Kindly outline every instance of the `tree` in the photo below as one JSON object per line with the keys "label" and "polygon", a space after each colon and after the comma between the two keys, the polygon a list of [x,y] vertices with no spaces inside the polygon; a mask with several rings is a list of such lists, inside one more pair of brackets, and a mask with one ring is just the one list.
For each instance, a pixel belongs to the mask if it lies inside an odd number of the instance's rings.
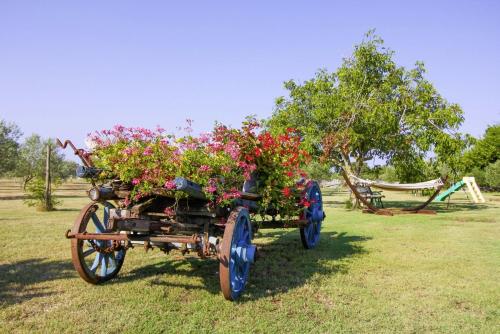
{"label": "tree", "polygon": [[333,175],[330,166],[326,164],[322,163],[318,161],[311,161],[305,168],[305,170],[311,179],[319,181],[329,181],[332,179]]}
{"label": "tree", "polygon": [[53,151],[51,157],[51,163],[50,167],[52,176],[55,180],[61,179],[65,179],[73,175],[76,169],[77,164],[74,162],[65,160],[64,155],[59,152],[55,147],[54,141],[51,139],[44,140],[37,134],[32,134],[31,136],[27,137],[19,149],[18,160],[14,175],[22,178],[22,183],[23,189],[26,189],[27,184],[36,177],[44,178],[45,172],[45,166],[47,145],[50,141]]}
{"label": "tree", "polygon": [[[22,182],[23,190],[29,194],[29,198],[25,201],[29,206],[35,206],[40,209],[46,210],[50,210],[56,206],[59,202],[50,193],[47,189],[55,188],[64,179],[74,174],[77,163],[65,160],[63,155],[56,148],[54,140],[50,139],[42,139],[38,134],[33,134],[26,139],[19,149],[18,160],[14,175],[22,178]],[[47,148],[50,148],[50,184],[47,184],[46,179]]]}
{"label": "tree", "polygon": [[486,181],[490,187],[496,188],[500,188],[500,160],[498,160],[494,163],[492,163],[485,168],[485,177]]}
{"label": "tree", "polygon": [[22,178],[22,186],[25,191],[27,184],[37,176],[41,178],[44,168],[44,147],[43,142],[40,136],[36,134],[34,134],[24,140],[24,142],[19,149],[18,161],[14,175]]}
{"label": "tree", "polygon": [[467,172],[471,171],[476,168],[479,169],[483,169],[492,163],[496,162],[500,157],[500,123],[487,128],[482,139],[476,140],[472,148],[465,153],[463,157],[463,162]]}
{"label": "tree", "polygon": [[464,138],[456,132],[463,121],[463,112],[457,104],[450,104],[441,96],[429,81],[424,78],[425,68],[421,62],[417,62],[415,68],[408,70],[396,64],[393,59],[394,52],[384,47],[383,40],[370,31],[359,45],[355,46],[352,56],[343,60],[342,65],[333,73],[321,69],[312,79],[301,84],[291,80],[284,83],[289,96],[277,98],[276,109],[267,124],[272,131],[279,131],[287,127],[297,128],[302,131],[304,142],[313,156],[322,158],[332,165],[342,165],[358,176],[367,161],[377,158],[386,161],[394,167],[401,181],[412,182],[423,177],[424,158],[431,152],[441,161],[457,169],[460,151],[464,148]]}
{"label": "tree", "polygon": [[17,160],[17,152],[19,145],[17,141],[22,134],[18,126],[12,123],[8,123],[3,120],[0,120],[0,176],[5,174],[11,171],[15,168]]}

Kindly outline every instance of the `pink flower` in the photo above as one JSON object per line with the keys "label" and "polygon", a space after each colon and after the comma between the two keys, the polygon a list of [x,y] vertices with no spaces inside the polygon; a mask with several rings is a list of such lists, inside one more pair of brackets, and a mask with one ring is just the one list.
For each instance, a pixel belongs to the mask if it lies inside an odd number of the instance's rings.
{"label": "pink flower", "polygon": [[164,188],[165,188],[169,190],[176,189],[176,184],[174,180],[170,180],[166,182],[165,181]]}
{"label": "pink flower", "polygon": [[237,143],[233,141],[231,141],[227,143],[225,147],[225,152],[230,155],[232,159],[237,160],[240,154],[240,152],[239,147]]}
{"label": "pink flower", "polygon": [[174,211],[171,207],[167,207],[166,209],[165,207],[164,213],[168,215],[170,217],[176,216],[175,215],[175,209]]}
{"label": "pink flower", "polygon": [[122,152],[123,154],[128,155],[132,154],[133,153],[133,149],[130,147],[125,148]]}
{"label": "pink flower", "polygon": [[121,125],[118,125],[118,124],[114,126],[114,130],[119,133],[122,133],[125,129],[125,127]]}
{"label": "pink flower", "polygon": [[146,156],[150,156],[153,152],[152,147],[148,146],[148,148],[147,146],[143,153]]}
{"label": "pink flower", "polygon": [[130,199],[128,197],[123,200],[123,203],[125,206],[129,206],[131,203]]}
{"label": "pink flower", "polygon": [[186,118],[186,124],[187,124],[185,128],[184,129],[185,132],[188,133],[188,134],[193,132],[192,126],[193,120],[188,118],[187,120]]}
{"label": "pink flower", "polygon": [[213,193],[215,193],[217,190],[216,180],[212,178],[208,180],[208,186],[205,188],[206,192]]}
{"label": "pink flower", "polygon": [[140,183],[140,179],[136,178],[135,177],[132,181],[132,184],[135,185],[139,184]]}
{"label": "pink flower", "polygon": [[207,165],[203,165],[199,167],[199,171],[202,172],[206,172],[211,171],[211,167]]}
{"label": "pink flower", "polygon": [[241,196],[240,192],[235,190],[236,189],[231,189],[231,191],[230,192],[226,192],[222,195],[222,199],[225,200],[231,199],[238,198]]}

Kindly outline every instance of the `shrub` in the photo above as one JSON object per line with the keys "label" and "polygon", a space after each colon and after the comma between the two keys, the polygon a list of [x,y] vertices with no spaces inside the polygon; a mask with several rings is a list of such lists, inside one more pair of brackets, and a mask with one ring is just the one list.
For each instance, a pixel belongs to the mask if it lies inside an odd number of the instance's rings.
{"label": "shrub", "polygon": [[[29,197],[23,201],[29,206],[34,207],[40,211],[49,211],[54,210],[56,206],[61,203],[55,197],[51,195],[48,202],[49,206],[46,206],[45,191],[45,180],[39,177],[36,177],[29,182],[28,181],[26,188],[26,192]],[[55,189],[58,184],[53,184],[51,189]]]}
{"label": "shrub", "polygon": [[492,163],[488,165],[485,169],[485,177],[486,181],[490,187],[496,188],[500,188],[500,160],[498,160],[494,163]]}

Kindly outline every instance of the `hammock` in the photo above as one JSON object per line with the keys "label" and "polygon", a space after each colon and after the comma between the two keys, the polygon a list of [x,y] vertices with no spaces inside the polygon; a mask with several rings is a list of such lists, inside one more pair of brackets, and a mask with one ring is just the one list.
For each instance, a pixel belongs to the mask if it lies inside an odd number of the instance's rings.
{"label": "hammock", "polygon": [[[414,213],[435,214],[435,211],[429,210],[424,210],[425,207],[429,205],[438,194],[444,185],[446,178],[443,180],[441,178],[424,182],[409,184],[398,184],[366,180],[361,179],[351,174],[349,174],[344,170],[342,170],[342,174],[348,186],[357,199],[364,204],[367,208],[365,212],[374,213],[384,215],[392,215],[395,213]],[[351,179],[357,184],[368,186],[372,186],[383,189],[392,190],[417,190],[434,188],[435,192],[431,196],[426,202],[413,208],[405,208],[398,212],[393,210],[384,209],[380,209],[372,205],[361,195],[351,181]]]}
{"label": "hammock", "polygon": [[444,184],[441,178],[436,179],[423,182],[407,184],[395,183],[390,183],[379,181],[375,181],[362,179],[357,177],[353,175],[349,175],[349,177],[353,182],[355,184],[366,186],[371,186],[382,189],[399,191],[412,190],[435,189],[441,188]]}

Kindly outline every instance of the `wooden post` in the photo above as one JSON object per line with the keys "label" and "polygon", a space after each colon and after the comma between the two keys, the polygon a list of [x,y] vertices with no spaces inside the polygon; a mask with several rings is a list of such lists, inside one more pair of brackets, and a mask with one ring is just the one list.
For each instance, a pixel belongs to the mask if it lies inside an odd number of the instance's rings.
{"label": "wooden post", "polygon": [[51,177],[50,168],[51,150],[51,146],[49,142],[47,145],[46,163],[45,184],[45,200],[44,207],[45,205],[45,210],[50,211],[52,210],[51,191]]}

